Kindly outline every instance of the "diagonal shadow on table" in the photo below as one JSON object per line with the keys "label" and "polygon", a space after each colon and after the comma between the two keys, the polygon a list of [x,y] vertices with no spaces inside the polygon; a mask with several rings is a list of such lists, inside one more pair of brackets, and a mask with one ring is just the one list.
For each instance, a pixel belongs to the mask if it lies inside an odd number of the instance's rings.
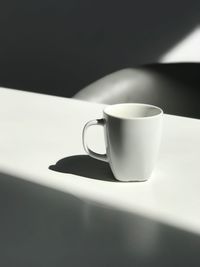
{"label": "diagonal shadow on table", "polygon": [[134,212],[130,213],[117,208],[94,201],[92,199],[79,197],[72,191],[73,194],[59,191],[51,184],[52,188],[38,184],[25,180],[31,178],[34,182],[34,178],[30,176],[11,176],[0,171],[0,266],[5,267],[11,266],[18,267],[56,267],[100,267],[104,266],[125,267],[131,267],[135,266],[146,267],[170,267],[177,266],[186,267],[190,266],[195,267],[200,267],[199,249],[200,245],[200,235],[163,223],[158,220],[141,215]]}
{"label": "diagonal shadow on table", "polygon": [[74,155],[76,156],[72,156],[64,158],[63,158],[57,161],[55,165],[50,165],[49,168],[51,170],[63,173],[68,173],[80,176],[97,180],[101,180],[111,182],[117,182],[117,180],[115,180],[111,170],[109,164],[105,162],[97,160],[86,155]]}

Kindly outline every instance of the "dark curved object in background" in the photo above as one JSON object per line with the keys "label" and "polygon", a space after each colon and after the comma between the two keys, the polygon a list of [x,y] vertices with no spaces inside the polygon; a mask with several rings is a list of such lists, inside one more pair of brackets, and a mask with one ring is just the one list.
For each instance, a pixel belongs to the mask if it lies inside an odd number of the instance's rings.
{"label": "dark curved object in background", "polygon": [[132,102],[147,103],[157,105],[163,108],[164,112],[170,114],[190,117],[195,118],[200,118],[200,63],[176,63],[174,64],[157,64],[147,65],[139,68],[125,69],[112,73],[86,87],[76,94],[74,98],[95,102],[108,104],[112,104],[126,102]]}
{"label": "dark curved object in background", "polygon": [[199,11],[200,5],[200,0],[179,0],[167,1],[153,0],[149,1],[143,0],[83,0],[70,0],[66,1],[60,0],[0,0],[0,85],[6,87],[60,96],[71,97],[82,88],[94,81],[117,70],[159,61],[162,56],[167,53],[198,26],[200,21]]}

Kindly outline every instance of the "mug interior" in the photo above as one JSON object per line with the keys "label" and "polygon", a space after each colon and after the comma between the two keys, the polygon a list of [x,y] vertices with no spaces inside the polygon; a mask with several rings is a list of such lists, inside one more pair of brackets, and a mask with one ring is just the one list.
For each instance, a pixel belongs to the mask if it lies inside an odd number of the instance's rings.
{"label": "mug interior", "polygon": [[162,114],[163,112],[161,108],[152,105],[135,103],[123,103],[125,104],[121,104],[111,105],[105,108],[104,112],[108,115],[113,117],[125,119],[126,119],[147,118],[156,116]]}

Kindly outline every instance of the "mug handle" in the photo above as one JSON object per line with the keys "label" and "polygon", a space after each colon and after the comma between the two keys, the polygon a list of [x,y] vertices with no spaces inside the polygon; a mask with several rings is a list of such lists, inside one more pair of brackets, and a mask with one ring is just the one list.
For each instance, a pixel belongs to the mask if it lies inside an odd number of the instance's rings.
{"label": "mug handle", "polygon": [[86,139],[86,132],[89,127],[92,126],[96,125],[103,126],[105,125],[105,120],[103,119],[95,119],[97,120],[92,120],[86,123],[83,129],[82,137],[82,141],[85,152],[90,156],[96,159],[103,161],[108,162],[108,159],[107,154],[100,154],[93,151],[87,146]]}

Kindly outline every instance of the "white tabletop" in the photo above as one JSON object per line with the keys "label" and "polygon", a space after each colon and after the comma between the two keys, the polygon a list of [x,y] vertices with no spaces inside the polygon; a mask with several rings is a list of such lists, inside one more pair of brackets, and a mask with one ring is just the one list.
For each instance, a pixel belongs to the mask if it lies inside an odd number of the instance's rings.
{"label": "white tabletop", "polygon": [[[128,183],[116,182],[109,177],[109,173],[101,176],[97,173],[90,174],[85,171],[85,177],[81,176],[81,171],[74,170],[73,173],[59,172],[53,170],[48,167],[61,160],[68,157],[75,156],[73,164],[83,164],[87,159],[76,155],[84,155],[81,139],[82,128],[89,119],[101,118],[103,105],[94,104],[75,100],[23,92],[1,88],[0,93],[1,134],[0,143],[0,171],[11,175],[66,192],[78,197],[95,201],[99,203],[111,205],[120,209],[139,214],[148,218],[200,234],[200,160],[199,156],[200,150],[200,120],[168,115],[164,116],[164,128],[160,154],[156,168],[150,180],[146,182],[136,183]],[[104,152],[103,134],[98,127],[89,133],[89,143],[99,152]]]}

